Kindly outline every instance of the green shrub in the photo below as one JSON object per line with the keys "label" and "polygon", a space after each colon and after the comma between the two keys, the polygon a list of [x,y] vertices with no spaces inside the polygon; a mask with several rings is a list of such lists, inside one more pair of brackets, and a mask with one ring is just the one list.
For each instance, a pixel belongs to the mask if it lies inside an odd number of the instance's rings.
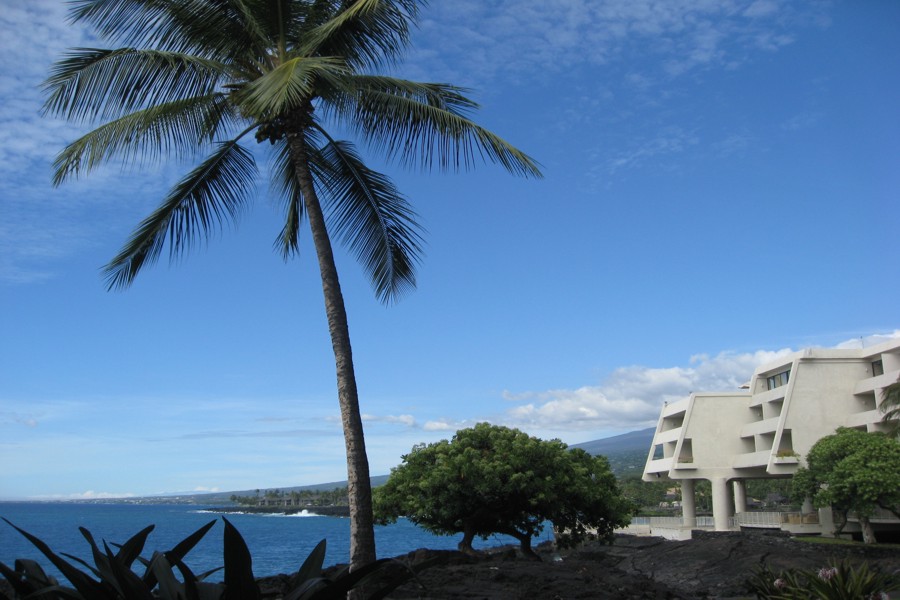
{"label": "green shrub", "polygon": [[[101,548],[87,529],[79,528],[91,548],[93,564],[71,555],[58,556],[40,539],[4,520],[30,541],[64,576],[71,586],[66,586],[47,574],[36,561],[25,559],[16,559],[13,569],[0,562],[0,572],[12,586],[16,598],[42,600],[258,600],[263,596],[252,572],[252,557],[240,533],[224,516],[224,566],[201,574],[194,574],[184,561],[185,557],[214,525],[216,521],[208,523],[167,551],[153,553],[149,560],[141,557],[146,541],[154,526],[149,526],[120,545],[103,543]],[[365,597],[373,600],[380,598],[415,576],[415,572],[430,565],[424,564],[412,569],[391,559],[382,559],[351,572],[345,569],[330,577],[325,577],[322,570],[327,543],[323,539],[308,556],[298,571],[290,580],[290,589],[284,593],[284,600],[317,600],[344,599],[351,589],[362,589]],[[208,576],[222,570],[225,581],[215,583],[204,581]],[[143,575],[137,574],[135,562],[143,566]],[[0,600],[12,600],[1,592]]]}
{"label": "green shrub", "polygon": [[900,582],[895,576],[870,569],[865,563],[856,568],[843,561],[815,570],[790,569],[776,575],[765,566],[755,573],[748,582],[753,593],[761,600],[808,600],[814,598],[818,600],[889,600],[888,592],[900,589]]}

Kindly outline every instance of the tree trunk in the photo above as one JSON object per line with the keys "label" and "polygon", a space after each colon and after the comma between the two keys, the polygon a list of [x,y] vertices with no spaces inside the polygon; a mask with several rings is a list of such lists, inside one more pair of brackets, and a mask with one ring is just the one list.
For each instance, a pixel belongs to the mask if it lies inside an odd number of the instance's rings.
{"label": "tree trunk", "polygon": [[474,528],[467,524],[464,524],[463,538],[458,544],[458,550],[463,553],[472,556],[478,555],[472,547],[472,543],[475,535]]}
{"label": "tree trunk", "polygon": [[842,510],[838,511],[841,518],[840,524],[835,528],[834,533],[834,537],[839,537],[848,522],[848,510]]}
{"label": "tree trunk", "polygon": [[517,531],[510,531],[509,534],[519,540],[520,544],[520,549],[525,559],[537,561],[541,561],[541,558],[532,550],[531,543],[532,539],[529,535],[521,533]]}
{"label": "tree trunk", "polygon": [[858,518],[862,534],[863,542],[866,544],[872,544],[876,543],[875,534],[870,522],[869,518],[859,514]]}
{"label": "tree trunk", "polygon": [[314,188],[305,146],[299,134],[288,134],[292,159],[297,173],[321,274],[325,306],[336,365],[338,396],[345,442],[351,527],[350,544],[350,567],[351,571],[376,560],[371,485],[352,356],[347,317],[330,240],[327,231],[321,206]]}

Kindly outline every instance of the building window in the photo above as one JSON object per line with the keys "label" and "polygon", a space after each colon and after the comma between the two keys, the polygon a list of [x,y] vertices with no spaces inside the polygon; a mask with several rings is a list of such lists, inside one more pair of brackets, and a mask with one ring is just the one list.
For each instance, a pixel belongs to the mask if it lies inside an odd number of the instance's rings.
{"label": "building window", "polygon": [[790,372],[790,368],[788,370],[778,373],[767,378],[767,389],[770,390],[786,385],[787,385],[789,378]]}
{"label": "building window", "polygon": [[873,361],[871,365],[872,367],[872,376],[879,376],[884,374],[884,370],[883,361],[879,359],[880,360]]}

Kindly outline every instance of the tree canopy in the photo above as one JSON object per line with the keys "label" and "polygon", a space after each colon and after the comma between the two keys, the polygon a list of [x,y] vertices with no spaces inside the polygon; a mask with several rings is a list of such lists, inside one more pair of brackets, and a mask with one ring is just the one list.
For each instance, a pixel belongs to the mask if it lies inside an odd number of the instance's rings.
{"label": "tree canopy", "polygon": [[882,433],[871,433],[840,427],[836,433],[823,438],[814,444],[806,458],[807,465],[799,469],[793,479],[794,493],[799,496],[809,497],[817,508],[830,506],[843,517],[838,530],[843,530],[850,512],[858,516],[865,543],[876,541],[869,520],[877,507],[893,511],[900,505],[900,442]]}
{"label": "tree canopy", "polygon": [[375,518],[382,523],[394,522],[401,515],[431,532],[443,535],[464,534],[459,546],[461,551],[472,553],[472,542],[475,536],[485,538],[494,533],[506,534],[518,539],[525,556],[536,557],[531,547],[531,540],[549,520],[558,531],[564,531],[563,543],[581,540],[595,531],[599,539],[611,540],[614,529],[628,523],[633,505],[622,496],[606,459],[592,456],[580,449],[569,450],[560,440],[545,441],[511,428],[481,423],[474,427],[458,431],[451,440],[416,446],[392,472],[386,484],[374,491]]}

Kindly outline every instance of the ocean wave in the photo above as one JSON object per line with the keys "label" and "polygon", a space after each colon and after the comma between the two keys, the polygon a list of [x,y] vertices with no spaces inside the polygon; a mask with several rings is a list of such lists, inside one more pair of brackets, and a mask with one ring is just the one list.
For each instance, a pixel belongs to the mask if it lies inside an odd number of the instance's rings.
{"label": "ocean wave", "polygon": [[230,510],[198,509],[187,512],[198,514],[212,514],[245,515],[267,517],[297,517],[301,518],[314,517],[321,517],[326,516],[317,513],[311,512],[305,509],[299,512],[293,512],[289,513],[283,512],[265,512],[249,510],[250,511]]}
{"label": "ocean wave", "polygon": [[316,513],[312,513],[307,510],[303,510],[296,513],[262,513],[262,516],[273,517],[297,517],[301,518],[312,517],[321,517],[324,516]]}

